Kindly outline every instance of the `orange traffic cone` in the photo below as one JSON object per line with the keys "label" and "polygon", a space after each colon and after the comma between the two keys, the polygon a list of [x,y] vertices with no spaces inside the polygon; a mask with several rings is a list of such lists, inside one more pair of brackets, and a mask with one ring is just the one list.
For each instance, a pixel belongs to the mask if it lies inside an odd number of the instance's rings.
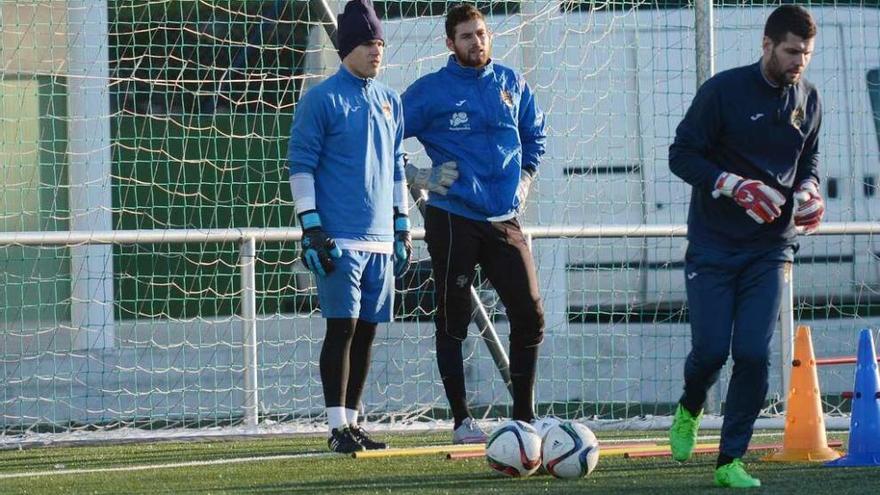
{"label": "orange traffic cone", "polygon": [[791,387],[787,398],[785,430],[782,450],[764,457],[764,461],[794,462],[813,461],[827,461],[839,458],[840,453],[828,447],[814,354],[809,326],[800,325],[797,329],[794,345],[794,357],[791,374]]}

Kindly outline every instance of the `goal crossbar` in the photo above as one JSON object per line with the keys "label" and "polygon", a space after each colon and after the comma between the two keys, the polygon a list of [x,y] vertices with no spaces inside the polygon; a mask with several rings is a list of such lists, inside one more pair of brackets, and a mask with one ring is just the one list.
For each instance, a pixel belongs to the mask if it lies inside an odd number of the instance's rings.
{"label": "goal crossbar", "polygon": [[[88,244],[129,244],[238,242],[250,239],[259,242],[299,241],[303,232],[298,228],[226,228],[220,229],[119,230],[107,231],[0,232],[0,246],[12,245],[35,246],[58,246]],[[525,235],[533,239],[564,238],[644,237],[653,238],[684,237],[687,233],[686,225],[678,224],[607,225],[529,226],[523,228]],[[880,222],[839,222],[822,225],[813,235],[869,235],[880,234]],[[419,240],[424,238],[424,230],[416,227],[412,232],[413,238]]]}

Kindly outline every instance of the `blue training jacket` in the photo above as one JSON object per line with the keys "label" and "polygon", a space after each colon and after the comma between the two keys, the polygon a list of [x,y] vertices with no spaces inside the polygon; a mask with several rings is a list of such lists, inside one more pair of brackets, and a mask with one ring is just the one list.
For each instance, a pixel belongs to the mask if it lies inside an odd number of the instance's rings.
{"label": "blue training jacket", "polygon": [[536,104],[533,94],[524,79],[511,68],[492,62],[479,69],[460,66],[451,54],[446,66],[415,81],[402,95],[405,118],[405,137],[416,137],[422,144],[434,167],[448,161],[457,161],[460,175],[446,196],[430,194],[428,204],[470,219],[481,220],[510,213],[519,207],[516,192],[522,168],[534,173],[540,165],[546,142],[543,114]]}
{"label": "blue training jacket", "polygon": [[[700,245],[757,249],[763,249],[794,243],[796,235],[792,213],[794,188],[803,180],[812,177],[818,182],[819,138],[821,111],[818,90],[803,78],[796,84],[783,87],[771,86],[762,75],[759,63],[724,71],[711,78],[700,87],[688,111],[676,130],[676,137],[669,150],[669,164],[672,172],[693,186],[688,221],[688,239]],[[757,179],[776,189],[786,197],[781,216],[770,224],[758,224],[729,197],[713,198],[711,194],[719,175],[726,170],[748,179]]]}
{"label": "blue training jacket", "polygon": [[404,180],[402,108],[399,95],[387,86],[373,79],[362,79],[351,74],[343,65],[338,72],[303,95],[298,102],[291,128],[288,155],[291,174],[307,172],[314,175],[317,209],[326,233],[332,238],[384,242],[393,241],[393,182]]}

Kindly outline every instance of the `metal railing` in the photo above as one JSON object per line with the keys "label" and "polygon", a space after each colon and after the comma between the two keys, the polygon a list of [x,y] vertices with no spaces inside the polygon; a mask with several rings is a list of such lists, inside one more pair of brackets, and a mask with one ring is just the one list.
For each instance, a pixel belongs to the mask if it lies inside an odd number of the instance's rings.
{"label": "metal railing", "polygon": [[[238,242],[241,271],[241,312],[244,358],[244,402],[242,406],[245,426],[255,427],[259,419],[256,294],[256,242],[299,241],[303,232],[298,228],[229,228],[221,229],[191,230],[187,229],[110,231],[0,232],[0,246],[68,246],[108,244],[209,243]],[[535,239],[562,238],[665,238],[686,236],[686,225],[592,225],[570,226],[530,226],[523,229],[528,241]],[[779,317],[783,333],[781,341],[783,391],[787,391],[790,384],[789,367],[784,365],[792,360],[794,329],[792,277],[786,285]],[[812,235],[825,236],[880,234],[880,222],[843,222],[823,225]],[[485,322],[480,323],[481,331],[501,374],[505,377],[506,356],[493,328],[486,327],[489,318],[484,318]],[[424,240],[424,229],[413,229],[413,240]],[[485,309],[477,298],[475,312],[485,314]],[[104,341],[113,342],[112,334],[103,336]]]}

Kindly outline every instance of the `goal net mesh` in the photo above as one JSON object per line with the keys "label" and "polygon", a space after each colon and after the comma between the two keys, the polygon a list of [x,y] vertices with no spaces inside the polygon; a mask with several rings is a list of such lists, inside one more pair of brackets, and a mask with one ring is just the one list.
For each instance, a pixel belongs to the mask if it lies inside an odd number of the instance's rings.
{"label": "goal net mesh", "polygon": [[[35,232],[296,227],[286,161],[290,123],[302,93],[336,71],[340,62],[325,29],[343,1],[5,0],[0,11],[0,234]],[[130,427],[151,431],[240,425],[245,391],[239,245],[229,242],[43,246],[12,242],[0,245],[0,433],[7,440],[29,433],[85,432]],[[694,4],[686,1],[480,1],[494,35],[493,58],[523,72],[546,115],[549,146],[522,222],[528,226],[685,224],[690,188],[668,170],[667,149],[696,89]],[[539,414],[621,421],[668,417],[681,392],[683,364],[691,343],[683,276],[684,238],[669,236],[534,239],[533,246],[546,312],[546,339],[540,354],[536,399]],[[875,220],[880,104],[880,17],[875,2],[805,2],[820,24],[815,54],[807,75],[823,95],[822,185],[828,204],[827,223]],[[324,330],[312,279],[299,261],[296,241],[258,243],[256,269],[259,412],[264,426],[279,422],[307,429],[324,421],[318,362]],[[427,249],[418,241],[411,271],[397,282],[395,321],[379,329],[362,409],[370,419],[403,425],[450,418],[434,355],[433,286]],[[858,329],[876,325],[879,252],[871,235],[803,238],[794,269],[794,321],[811,325],[818,356],[854,355]],[[385,68],[379,78],[399,91],[447,62],[443,16],[453,1],[374,1],[386,34]],[[763,22],[777,2],[721,1],[714,9],[715,70],[756,62],[760,56]],[[473,326],[464,347],[469,401],[480,418],[509,416],[510,396],[486,347]],[[846,417],[850,407],[839,394],[852,388],[853,366],[821,367],[819,376],[827,413]],[[506,347],[508,328],[503,305],[485,280],[476,289]],[[778,414],[783,366],[778,333],[774,338],[767,414]],[[721,412],[729,368],[710,396],[710,409]],[[429,166],[417,141],[404,143],[418,166]]]}

